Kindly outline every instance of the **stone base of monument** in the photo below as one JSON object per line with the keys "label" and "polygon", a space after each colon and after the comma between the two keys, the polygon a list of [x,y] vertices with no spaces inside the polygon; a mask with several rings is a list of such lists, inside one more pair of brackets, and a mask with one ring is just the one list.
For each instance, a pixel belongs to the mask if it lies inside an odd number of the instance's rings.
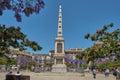
{"label": "stone base of monument", "polygon": [[52,72],[67,72],[67,68],[65,64],[55,64],[57,65],[53,65],[52,68]]}

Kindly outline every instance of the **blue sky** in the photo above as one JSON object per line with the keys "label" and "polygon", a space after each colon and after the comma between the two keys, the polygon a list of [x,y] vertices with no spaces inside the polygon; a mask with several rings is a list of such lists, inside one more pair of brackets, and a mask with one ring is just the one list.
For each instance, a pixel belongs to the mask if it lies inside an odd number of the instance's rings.
{"label": "blue sky", "polygon": [[0,24],[5,24],[8,26],[20,26],[22,30],[27,36],[30,40],[33,40],[38,42],[43,48],[41,51],[35,52],[30,49],[28,49],[28,52],[35,53],[48,53],[50,49],[51,50],[54,50],[54,41],[57,36],[57,32],[58,16],[58,11],[60,2],[62,4],[63,26],[63,36],[65,40],[65,48],[66,50],[70,48],[82,48],[84,49],[89,47],[94,43],[90,40],[88,40],[84,39],[84,35],[87,33],[95,33],[96,30],[100,29],[105,25],[109,24],[109,23],[113,22],[114,24],[113,30],[119,28],[120,28],[120,0],[44,0],[45,4],[44,10],[43,8],[40,13],[41,14],[36,15],[34,14],[29,17],[27,17],[23,15],[22,18],[22,22],[17,22],[13,16],[14,16],[12,12],[8,11],[4,11],[4,13],[1,17],[0,15]]}

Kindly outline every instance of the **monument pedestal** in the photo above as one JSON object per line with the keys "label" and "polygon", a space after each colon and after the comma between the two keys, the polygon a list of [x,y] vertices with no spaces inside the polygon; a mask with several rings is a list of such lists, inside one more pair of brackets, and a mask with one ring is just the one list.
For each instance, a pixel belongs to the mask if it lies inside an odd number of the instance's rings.
{"label": "monument pedestal", "polygon": [[52,67],[52,72],[67,72],[67,68],[65,64],[54,64]]}

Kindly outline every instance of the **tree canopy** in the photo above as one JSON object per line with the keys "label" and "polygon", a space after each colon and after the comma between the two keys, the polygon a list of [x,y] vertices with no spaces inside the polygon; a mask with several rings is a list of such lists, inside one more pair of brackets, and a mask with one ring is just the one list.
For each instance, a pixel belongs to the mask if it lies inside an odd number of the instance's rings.
{"label": "tree canopy", "polygon": [[22,18],[22,13],[26,15],[28,18],[31,14],[36,13],[37,15],[40,11],[42,7],[43,9],[45,4],[43,0],[0,0],[0,16],[2,16],[4,10],[10,10],[14,12],[14,16],[18,22],[21,22],[22,20],[21,16]]}
{"label": "tree canopy", "polygon": [[13,26],[7,27],[4,25],[0,25],[0,53],[8,53],[11,47],[12,48],[16,48],[22,51],[22,50],[26,50],[28,47],[35,51],[39,50],[43,49],[42,48],[37,42],[29,40],[27,37],[27,35],[25,35],[22,31],[21,33],[21,28],[19,27],[15,27]]}
{"label": "tree canopy", "polygon": [[91,60],[94,61],[95,59],[102,58],[107,56],[107,57],[111,56],[111,53],[114,52],[120,54],[120,46],[119,48],[120,44],[119,46],[120,40],[120,29],[117,29],[113,31],[109,31],[109,28],[115,27],[113,25],[113,23],[110,23],[110,24],[103,26],[104,27],[100,30],[96,30],[96,33],[94,34],[87,33],[85,36],[85,39],[90,39],[95,42],[97,43],[98,41],[98,43],[101,42],[100,44],[95,44],[91,47],[85,50],[86,56],[87,56],[87,60]]}

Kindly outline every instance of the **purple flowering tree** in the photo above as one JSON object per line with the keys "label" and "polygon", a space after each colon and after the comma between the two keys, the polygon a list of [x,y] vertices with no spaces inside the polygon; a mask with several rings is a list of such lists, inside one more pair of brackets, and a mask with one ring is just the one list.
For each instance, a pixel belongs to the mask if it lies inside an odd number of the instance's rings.
{"label": "purple flowering tree", "polygon": [[72,61],[76,64],[81,61],[77,58]]}
{"label": "purple flowering tree", "polygon": [[65,59],[66,57],[66,60],[67,63],[72,63],[73,61],[72,57],[70,55],[66,55]]}
{"label": "purple flowering tree", "polygon": [[76,55],[76,58],[74,59],[73,60],[72,56],[68,55],[66,55],[65,59],[66,57],[66,64],[69,66],[76,66],[80,64],[85,64],[86,62],[86,61],[79,57],[82,57],[80,55]]}
{"label": "purple flowering tree", "polygon": [[18,55],[16,58],[17,62],[17,66],[18,65],[22,68],[27,68],[28,67],[28,63],[32,61],[32,58],[29,56],[22,55]]}
{"label": "purple flowering tree", "polygon": [[66,58],[66,65],[69,67],[73,67],[75,65],[73,64],[74,62],[73,58],[69,55],[66,55],[65,60]]}
{"label": "purple flowering tree", "polygon": [[3,11],[8,10],[13,11],[14,12],[14,16],[18,22],[21,22],[22,20],[21,15],[24,14],[29,17],[30,15],[34,13],[38,14],[40,11],[42,7],[43,9],[45,4],[43,0],[0,0],[0,16],[2,16],[3,12]]}

